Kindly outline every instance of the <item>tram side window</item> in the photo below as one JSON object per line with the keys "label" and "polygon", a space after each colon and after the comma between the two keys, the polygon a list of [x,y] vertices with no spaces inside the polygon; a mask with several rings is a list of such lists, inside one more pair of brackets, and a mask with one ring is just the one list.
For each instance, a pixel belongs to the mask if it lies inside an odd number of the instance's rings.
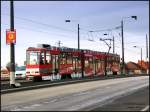
{"label": "tram side window", "polygon": [[51,57],[50,52],[46,52],[46,64],[51,64]]}
{"label": "tram side window", "polygon": [[69,55],[67,57],[67,64],[72,64],[72,57],[73,56]]}
{"label": "tram side window", "polygon": [[89,64],[88,60],[85,60],[85,67],[88,67],[89,65]]}
{"label": "tram side window", "polygon": [[92,68],[93,68],[93,59],[91,58],[89,58],[89,67]]}
{"label": "tram side window", "polygon": [[77,68],[80,69],[81,67],[81,59],[79,58],[77,58]]}
{"label": "tram side window", "polygon": [[26,52],[26,61],[27,63],[25,64],[30,64],[30,53],[28,52]]}

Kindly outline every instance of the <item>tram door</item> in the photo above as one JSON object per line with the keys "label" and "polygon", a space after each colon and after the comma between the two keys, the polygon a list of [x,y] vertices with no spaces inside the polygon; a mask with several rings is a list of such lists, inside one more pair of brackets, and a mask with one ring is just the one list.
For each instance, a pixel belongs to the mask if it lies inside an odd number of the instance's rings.
{"label": "tram door", "polygon": [[73,69],[76,75],[77,71],[77,57],[73,57]]}
{"label": "tram door", "polygon": [[59,60],[58,55],[51,55],[52,63],[52,71],[54,75],[57,75],[59,68]]}
{"label": "tram door", "polygon": [[73,69],[74,73],[73,77],[81,77],[81,59],[77,56],[73,56],[72,60],[73,62]]}
{"label": "tram door", "polygon": [[98,62],[96,58],[93,58],[93,74],[96,75],[97,71]]}

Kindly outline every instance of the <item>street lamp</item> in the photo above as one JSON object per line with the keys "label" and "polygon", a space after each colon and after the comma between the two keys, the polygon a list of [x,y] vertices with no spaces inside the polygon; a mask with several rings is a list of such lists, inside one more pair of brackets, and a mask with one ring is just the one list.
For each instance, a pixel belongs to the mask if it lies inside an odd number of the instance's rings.
{"label": "street lamp", "polygon": [[123,28],[123,19],[128,18],[135,18],[133,19],[137,20],[137,16],[129,16],[131,17],[126,17],[121,20],[121,27],[122,41],[122,63],[121,70],[121,74],[125,74],[124,60],[124,41]]}
{"label": "street lamp", "polygon": [[133,19],[137,20],[137,16],[131,16],[131,18],[135,18]]}
{"label": "street lamp", "polygon": [[[94,42],[94,41],[93,37],[91,40],[89,37],[88,41]],[[95,32],[93,31],[89,31],[92,35],[92,32]]]}
{"label": "street lamp", "polygon": [[[80,50],[80,39],[79,32],[80,28],[79,27],[79,23],[78,25],[78,50]],[[65,20],[65,22],[71,22],[71,20]]]}
{"label": "street lamp", "polygon": [[141,49],[141,68],[142,66],[142,47],[137,46],[134,46],[132,47],[139,48]]}

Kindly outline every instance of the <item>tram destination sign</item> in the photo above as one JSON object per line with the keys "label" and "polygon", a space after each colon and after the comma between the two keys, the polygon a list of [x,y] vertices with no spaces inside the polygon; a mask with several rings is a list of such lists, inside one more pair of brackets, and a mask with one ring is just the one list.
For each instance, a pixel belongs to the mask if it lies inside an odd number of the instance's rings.
{"label": "tram destination sign", "polygon": [[8,44],[8,45],[12,43],[14,43],[15,45],[16,41],[16,30],[12,31],[11,32],[8,28],[6,31],[6,44]]}

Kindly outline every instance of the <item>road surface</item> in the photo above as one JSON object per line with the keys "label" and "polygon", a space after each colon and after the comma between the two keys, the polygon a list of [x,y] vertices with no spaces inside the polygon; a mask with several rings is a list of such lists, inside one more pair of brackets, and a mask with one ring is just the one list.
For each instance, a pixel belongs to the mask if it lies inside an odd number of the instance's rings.
{"label": "road surface", "polygon": [[132,111],[130,110],[135,111],[149,111],[149,86],[146,87],[142,88],[130,94],[124,95],[119,98],[118,98],[115,100],[108,101],[111,103],[106,102],[108,103],[108,104],[101,106],[101,104],[92,105],[92,107],[88,107],[88,108],[82,110],[95,111],[113,111],[111,110],[116,111]]}
{"label": "road surface", "polygon": [[127,95],[132,93],[142,88],[149,86],[149,76],[141,76],[139,77],[131,77],[115,79],[103,80],[88,82],[73,84],[54,87],[45,88],[20,92],[4,94],[1,95],[1,107],[2,111],[38,111],[60,111],[58,110],[64,111],[79,110],[83,110],[89,107],[91,107],[97,104],[102,105],[106,104],[118,98],[123,95]]}

